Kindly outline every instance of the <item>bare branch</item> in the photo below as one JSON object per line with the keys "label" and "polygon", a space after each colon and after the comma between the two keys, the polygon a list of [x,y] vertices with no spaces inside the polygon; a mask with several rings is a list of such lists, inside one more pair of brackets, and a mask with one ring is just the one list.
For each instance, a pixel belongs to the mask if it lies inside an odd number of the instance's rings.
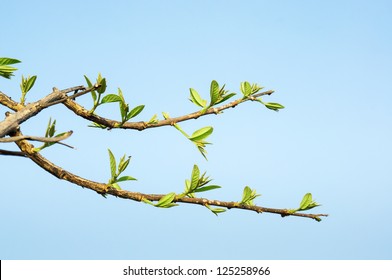
{"label": "bare branch", "polygon": [[11,151],[0,149],[0,155],[16,156],[25,157],[26,157],[26,154],[22,152],[15,151]]}
{"label": "bare branch", "polygon": [[6,143],[13,142],[25,139],[26,140],[30,140],[49,143],[62,141],[62,140],[66,139],[72,135],[73,131],[69,131],[60,136],[54,137],[43,137],[31,136],[23,135],[10,137],[4,138],[0,138],[0,143]]}
{"label": "bare branch", "polygon": [[60,142],[61,141],[66,139],[72,135],[73,131],[68,131],[62,135],[55,137],[45,137],[29,136],[25,135],[15,136],[4,138],[0,138],[0,143],[14,142],[25,139],[26,140],[30,140],[42,142],[51,143],[56,143],[66,146],[70,148],[74,148],[73,147],[67,144]]}
{"label": "bare branch", "polygon": [[[102,195],[112,195],[120,198],[133,200],[136,201],[141,202],[146,199],[152,201],[159,201],[166,194],[146,194],[142,193],[116,189],[107,184],[91,181],[73,174],[57,166],[38,153],[33,151],[33,147],[27,140],[23,139],[16,142],[16,143],[23,153],[26,153],[29,158],[42,168],[53,175],[60,179],[63,179],[80,186],[94,191]],[[282,217],[289,216],[295,216],[309,218],[316,220],[319,220],[321,216],[329,216],[326,214],[314,214],[292,213],[287,209],[279,209],[256,206],[244,205],[237,202],[229,202],[217,200],[212,200],[204,198],[199,198],[179,197],[181,196],[175,198],[174,202],[194,204],[205,206],[208,205],[213,206],[224,207],[228,209],[240,209],[254,211],[258,213],[264,213],[262,212],[277,214],[281,215]],[[23,135],[18,131],[16,131],[17,136]]]}

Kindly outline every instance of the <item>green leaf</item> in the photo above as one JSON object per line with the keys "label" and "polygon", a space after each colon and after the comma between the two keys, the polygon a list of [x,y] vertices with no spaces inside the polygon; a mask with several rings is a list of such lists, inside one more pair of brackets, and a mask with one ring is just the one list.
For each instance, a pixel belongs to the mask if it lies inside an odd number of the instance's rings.
{"label": "green leaf", "polygon": [[189,140],[194,141],[200,141],[208,137],[213,131],[213,127],[208,126],[200,129],[194,132],[189,138]]}
{"label": "green leaf", "polygon": [[217,214],[222,213],[226,211],[226,209],[222,208],[211,208],[213,209],[209,209],[216,215],[219,215]]}
{"label": "green leaf", "polygon": [[126,161],[125,158],[126,156],[124,155],[120,160],[120,162],[118,166],[118,172],[119,174],[123,172],[127,167],[129,164],[131,158],[130,155]]}
{"label": "green leaf", "polygon": [[104,96],[101,101],[102,104],[107,103],[116,102],[120,102],[122,101],[120,97],[118,95],[114,94],[109,94],[105,96]]}
{"label": "green leaf", "polygon": [[226,209],[222,208],[215,208],[208,205],[205,205],[206,207],[207,208],[215,214],[216,216],[220,213],[222,213],[226,211]]}
{"label": "green leaf", "polygon": [[147,204],[149,204],[153,206],[155,206],[155,204],[149,200],[145,198],[141,198],[143,199],[141,201]]}
{"label": "green leaf", "polygon": [[13,77],[13,72],[17,70],[17,68],[9,66],[9,65],[14,64],[22,62],[20,61],[12,58],[8,58],[2,57],[4,58],[0,58],[0,76],[5,78],[10,79],[12,75]]}
{"label": "green leaf", "polygon": [[190,188],[191,184],[190,186],[190,180],[186,179],[185,182],[185,193],[190,193]]}
{"label": "green leaf", "polygon": [[308,206],[312,201],[312,194],[310,193],[306,193],[308,194],[305,194],[300,204],[300,209],[306,209]]}
{"label": "green leaf", "polygon": [[252,192],[252,190],[247,186],[246,186],[243,191],[242,202],[247,201],[250,199]]}
{"label": "green leaf", "polygon": [[148,122],[147,124],[154,124],[158,123],[157,114],[154,114]]}
{"label": "green leaf", "polygon": [[220,97],[219,94],[220,91],[218,82],[214,80],[211,82],[210,91],[210,99],[211,97],[210,106],[211,106],[215,105],[219,98]]}
{"label": "green leaf", "polygon": [[278,103],[275,103],[271,102],[269,103],[264,103],[264,104],[267,108],[271,110],[278,111],[280,109],[286,108],[284,106]]}
{"label": "green leaf", "polygon": [[106,90],[107,86],[106,82],[106,78],[102,78],[100,73],[97,81],[97,82],[100,86],[97,90],[97,91],[99,94],[103,94]]}
{"label": "green leaf", "polygon": [[113,186],[112,187],[118,190],[121,190],[121,188],[117,183],[113,183],[109,185]]}
{"label": "green leaf", "polygon": [[226,101],[227,100],[236,95],[235,93],[231,93],[227,95],[226,95],[223,97],[217,102],[214,104],[216,105]]}
{"label": "green leaf", "polygon": [[131,118],[135,117],[142,112],[145,106],[146,105],[140,105],[138,106],[137,106],[131,110],[127,116],[127,120],[131,119]]}
{"label": "green leaf", "polygon": [[190,98],[191,102],[192,102],[198,106],[204,108],[206,105],[206,100],[203,100],[200,96],[197,91],[192,88],[190,88]]}
{"label": "green leaf", "polygon": [[47,137],[53,137],[54,134],[56,130],[55,131],[56,120],[53,121],[53,123],[51,123],[51,119],[50,118],[47,131],[46,136]]}
{"label": "green leaf", "polygon": [[8,65],[20,63],[22,62],[16,59],[10,58],[1,57],[0,59],[0,63],[1,67],[3,65]]}
{"label": "green leaf", "polygon": [[26,93],[34,86],[36,79],[37,81],[37,76],[31,76],[33,77],[28,77],[27,80],[25,88],[25,93]]}
{"label": "green leaf", "polygon": [[253,202],[256,197],[260,196],[260,195],[256,193],[256,190],[252,190],[250,187],[246,186],[243,191],[242,199],[240,203],[240,204],[251,205],[249,206],[254,205],[254,202]]}
{"label": "green leaf", "polygon": [[315,207],[320,206],[320,205],[315,202],[312,198],[312,194],[310,193],[306,193],[308,194],[305,194],[300,204],[300,207],[296,210],[299,211],[303,211],[311,209]]}
{"label": "green leaf", "polygon": [[203,144],[197,144],[197,147],[199,151],[206,160],[208,160],[206,155],[207,153],[208,152],[204,149],[205,145]]}
{"label": "green leaf", "polygon": [[[84,77],[89,88],[92,88],[93,86],[93,85],[90,80],[85,74]],[[91,93],[94,103],[96,102],[97,98],[97,96],[95,90],[91,91]]]}
{"label": "green leaf", "polygon": [[125,99],[124,97],[121,89],[119,87],[118,89],[118,96],[119,96],[121,100],[119,104],[120,108],[121,116],[122,121],[124,122],[126,121],[126,117],[128,113],[129,109],[129,107],[127,103],[126,104]]}
{"label": "green leaf", "polygon": [[137,180],[136,178],[129,176],[123,176],[121,177],[117,179],[116,178],[116,182],[128,181],[133,180]]}
{"label": "green leaf", "polygon": [[176,195],[174,192],[172,192],[162,197],[155,205],[157,207],[167,207],[171,204],[174,199]]}
{"label": "green leaf", "polygon": [[198,188],[192,192],[202,192],[209,191],[215,189],[221,188],[221,186],[215,185],[211,185],[207,186]]}
{"label": "green leaf", "polygon": [[193,192],[198,186],[198,184],[200,176],[200,171],[197,165],[194,165],[193,168],[191,176],[190,191],[191,192]]}
{"label": "green leaf", "polygon": [[116,161],[114,156],[110,149],[108,149],[110,161],[111,178],[114,179],[116,176]]}
{"label": "green leaf", "polygon": [[241,88],[240,86],[241,91],[245,97],[247,97],[251,95],[252,93],[252,88],[250,84],[248,84],[250,83],[246,81],[241,83]]}
{"label": "green leaf", "polygon": [[88,127],[96,128],[100,128],[103,129],[107,128],[107,126],[93,122],[92,124],[88,125]]}

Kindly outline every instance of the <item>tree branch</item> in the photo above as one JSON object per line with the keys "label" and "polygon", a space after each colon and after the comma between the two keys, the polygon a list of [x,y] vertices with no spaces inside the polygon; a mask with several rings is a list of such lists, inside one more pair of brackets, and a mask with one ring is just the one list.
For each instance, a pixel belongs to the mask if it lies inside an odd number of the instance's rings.
{"label": "tree branch", "polygon": [[22,152],[15,151],[11,151],[0,149],[0,155],[16,156],[25,157],[26,157],[26,154]]}
{"label": "tree branch", "polygon": [[8,96],[2,92],[0,90],[0,104],[1,104],[9,108],[14,111],[17,111],[23,108],[24,106],[18,103],[13,100]]}
{"label": "tree branch", "polygon": [[155,123],[148,123],[143,121],[139,122],[126,122],[122,124],[121,122],[110,119],[105,118],[95,114],[86,109],[77,103],[70,99],[63,100],[64,105],[72,111],[79,116],[91,121],[109,128],[113,128],[134,129],[139,131],[150,128],[172,125],[174,124],[192,119],[196,119],[202,116],[213,114],[217,114],[229,108],[233,108],[242,103],[248,101],[255,101],[257,97],[265,95],[270,95],[275,92],[272,90],[267,91],[252,95],[246,98],[241,98],[219,107],[215,107],[209,108],[206,112],[198,111],[185,115],[177,117],[161,120]]}
{"label": "tree branch", "polygon": [[70,146],[60,142],[59,141],[65,140],[66,139],[72,135],[73,131],[69,131],[60,136],[54,137],[43,137],[31,136],[23,135],[10,137],[4,138],[0,138],[0,143],[5,143],[14,142],[25,139],[26,140],[31,140],[35,141],[51,143],[58,142],[60,144],[70,147]]}
{"label": "tree branch", "polygon": [[[69,88],[62,90],[58,90],[57,88],[53,88],[53,92],[41,99],[35,102],[30,103],[25,106],[12,100],[12,99],[0,91],[0,103],[17,112],[14,113],[7,113],[4,121],[0,122],[0,139],[12,131],[18,128],[19,125],[28,119],[36,115],[44,109],[54,105],[65,101],[70,98],[75,98],[96,89],[100,87],[99,85],[95,85],[91,88],[87,89],[83,86],[78,86]],[[66,94],[70,92],[77,92],[73,95],[69,96]],[[77,93],[78,90],[84,90],[81,92]]]}
{"label": "tree branch", "polygon": [[[46,171],[60,179],[62,179],[85,188],[92,190],[102,195],[112,195],[120,198],[133,200],[135,201],[142,202],[146,199],[152,201],[159,201],[166,194],[146,194],[142,193],[116,189],[107,184],[91,181],[84,178],[80,177],[57,166],[38,153],[33,150],[34,148],[27,140],[23,139],[16,142],[21,151],[27,155],[30,159]],[[319,221],[321,216],[329,216],[326,214],[316,214],[292,213],[287,209],[279,209],[256,206],[244,205],[237,202],[229,202],[217,200],[212,200],[204,198],[198,198],[182,197],[178,196],[172,201],[174,202],[194,204],[205,206],[207,205],[212,206],[224,207],[228,209],[240,209],[252,211],[259,213],[264,213],[262,212],[277,214],[281,215],[282,217],[289,216],[295,216],[313,219]],[[21,131],[16,131],[16,136],[22,136]]]}

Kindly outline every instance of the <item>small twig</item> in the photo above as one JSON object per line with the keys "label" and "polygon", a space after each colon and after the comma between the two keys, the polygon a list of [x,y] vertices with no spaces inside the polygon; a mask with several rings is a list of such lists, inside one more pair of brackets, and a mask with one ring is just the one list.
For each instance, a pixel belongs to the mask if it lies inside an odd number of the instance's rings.
{"label": "small twig", "polygon": [[0,155],[14,156],[27,157],[25,153],[16,151],[11,151],[0,149]]}
{"label": "small twig", "polygon": [[70,148],[74,148],[73,147],[64,143],[60,142],[61,141],[65,139],[66,139],[72,135],[73,131],[69,131],[60,136],[54,137],[39,137],[35,136],[21,135],[3,138],[0,138],[0,143],[5,143],[14,142],[22,140],[30,140],[42,142],[51,143],[56,142],[59,144],[66,146]]}

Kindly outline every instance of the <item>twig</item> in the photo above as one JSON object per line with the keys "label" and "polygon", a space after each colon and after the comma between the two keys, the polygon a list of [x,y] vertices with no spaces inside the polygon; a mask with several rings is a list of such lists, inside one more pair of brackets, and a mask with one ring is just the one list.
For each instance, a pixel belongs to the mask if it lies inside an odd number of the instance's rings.
{"label": "twig", "polygon": [[67,144],[60,142],[61,141],[66,139],[72,135],[73,131],[69,131],[60,136],[54,137],[43,137],[31,136],[23,135],[15,136],[4,138],[0,138],[0,143],[4,143],[15,142],[21,140],[30,140],[42,142],[51,143],[56,142],[59,144],[66,146],[70,148],[74,148],[73,147]]}
{"label": "twig", "polygon": [[0,155],[15,156],[26,157],[26,154],[22,152],[15,151],[11,151],[0,149]]}

